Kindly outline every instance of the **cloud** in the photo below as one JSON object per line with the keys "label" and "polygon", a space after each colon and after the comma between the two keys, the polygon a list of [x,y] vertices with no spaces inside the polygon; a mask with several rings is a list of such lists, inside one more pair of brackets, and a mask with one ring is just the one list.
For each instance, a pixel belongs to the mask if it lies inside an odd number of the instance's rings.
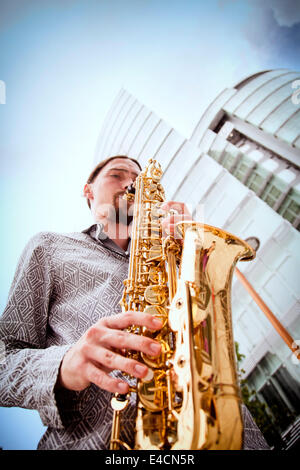
{"label": "cloud", "polygon": [[264,0],[263,2],[260,0],[253,0],[253,4],[256,4],[258,8],[268,9],[272,11],[275,19],[279,26],[284,27],[282,26],[291,27],[299,23],[300,23],[300,7],[299,0]]}
{"label": "cloud", "polygon": [[[300,22],[295,20],[292,26],[283,25],[283,17],[287,23],[287,15],[284,16],[284,10],[277,10],[277,18],[275,18],[275,4],[278,0],[270,0],[261,6],[259,14],[253,10],[252,15],[249,16],[249,20],[245,25],[243,30],[246,38],[252,45],[260,56],[271,61],[279,58],[283,66],[288,66],[289,63],[298,63],[300,52]],[[267,7],[272,3],[273,8]],[[278,22],[281,21],[281,26]],[[291,24],[291,20],[288,22]]]}
{"label": "cloud", "polygon": [[[234,6],[232,5],[240,6],[242,2],[255,10],[256,14],[268,10],[272,13],[275,20],[280,27],[285,26],[290,27],[300,22],[300,7],[299,0],[249,0],[245,2],[245,0],[219,0],[218,4],[220,8],[225,8],[228,6]],[[259,12],[256,10],[260,10]]]}
{"label": "cloud", "polygon": [[248,42],[256,56],[258,61],[266,67],[279,67],[295,68],[295,64],[299,64],[300,50],[300,9],[299,0],[249,0],[247,2],[240,0],[219,0],[219,7],[225,9],[227,8],[237,12],[242,12],[241,8],[244,7],[244,20],[240,25],[241,33]]}

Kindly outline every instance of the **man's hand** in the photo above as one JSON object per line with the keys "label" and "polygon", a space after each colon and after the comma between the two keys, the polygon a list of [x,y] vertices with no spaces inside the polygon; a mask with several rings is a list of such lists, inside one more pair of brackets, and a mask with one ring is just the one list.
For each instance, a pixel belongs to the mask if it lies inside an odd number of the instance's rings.
{"label": "man's hand", "polygon": [[169,214],[163,219],[162,224],[162,228],[163,236],[171,235],[175,237],[180,235],[175,233],[175,226],[177,222],[184,221],[192,221],[192,217],[187,207],[184,203],[180,202],[173,201],[169,201],[164,203],[160,207],[163,211],[170,212],[174,211],[174,213]]}
{"label": "man's hand", "polygon": [[135,360],[122,356],[122,350],[126,349],[139,351],[151,356],[158,356],[161,350],[160,343],[145,336],[138,335],[122,330],[134,325],[143,326],[153,331],[162,328],[162,321],[149,314],[137,311],[129,311],[120,314],[100,319],[96,324],[89,328],[74,346],[70,348],[64,357],[61,366],[57,386],[71,390],[80,391],[86,388],[92,383],[103,389],[113,393],[119,393],[126,394],[130,389],[126,382],[108,375],[114,369],[120,370],[138,378],[144,378],[148,372],[147,366]]}

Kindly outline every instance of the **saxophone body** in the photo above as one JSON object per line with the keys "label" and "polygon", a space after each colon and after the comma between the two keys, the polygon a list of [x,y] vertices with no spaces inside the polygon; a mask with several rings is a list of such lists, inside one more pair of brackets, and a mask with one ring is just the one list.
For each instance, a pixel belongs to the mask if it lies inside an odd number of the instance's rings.
{"label": "saxophone body", "polygon": [[[243,425],[240,406],[241,400],[237,377],[231,313],[231,285],[235,264],[239,259],[248,260],[255,258],[254,251],[247,243],[231,234],[215,227],[195,222],[181,222],[176,225],[177,237],[162,237],[160,204],[164,201],[164,192],[160,182],[162,171],[156,160],[149,160],[145,170],[138,177],[136,181],[133,224],[128,279],[124,281],[124,291],[121,303],[123,311],[130,310],[144,311],[163,319],[163,328],[156,333],[140,327],[130,327],[130,332],[149,336],[161,343],[162,349],[161,356],[154,358],[131,350],[126,355],[147,364],[151,372],[146,379],[138,380],[136,386],[130,388],[130,393],[135,393],[137,400],[137,412],[134,450],[206,450],[220,449],[237,450],[242,448]],[[119,440],[121,413],[128,403],[128,397],[115,395],[112,400],[114,415],[110,449],[129,448],[128,444]]]}

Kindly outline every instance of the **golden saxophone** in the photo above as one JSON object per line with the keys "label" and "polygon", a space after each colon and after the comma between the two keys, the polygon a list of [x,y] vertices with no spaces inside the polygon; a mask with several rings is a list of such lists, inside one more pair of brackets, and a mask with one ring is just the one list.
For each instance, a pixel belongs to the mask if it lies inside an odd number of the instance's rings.
{"label": "golden saxophone", "polygon": [[[151,374],[145,379],[137,381],[137,385],[130,388],[130,393],[137,393],[137,411],[135,441],[134,449],[147,450],[184,450],[224,449],[233,450],[242,448],[243,425],[240,406],[241,400],[237,377],[231,315],[231,284],[235,264],[240,259],[249,260],[254,258],[255,252],[246,242],[221,229],[195,222],[181,222],[176,225],[181,241],[173,237],[162,238],[160,205],[164,200],[164,191],[160,183],[162,172],[160,165],[154,160],[150,159],[145,169],[138,177],[135,184],[134,211],[128,279],[123,282],[125,286],[121,303],[123,311],[131,310],[144,311],[163,319],[163,328],[155,333],[144,328],[132,326],[129,331],[137,334],[146,335],[160,342],[162,347],[161,354],[157,359],[131,350],[126,355],[143,362],[150,368]],[[116,394],[111,401],[114,413],[110,446],[111,451],[121,448],[131,449],[127,443],[119,440],[121,413],[128,404],[129,398]]]}

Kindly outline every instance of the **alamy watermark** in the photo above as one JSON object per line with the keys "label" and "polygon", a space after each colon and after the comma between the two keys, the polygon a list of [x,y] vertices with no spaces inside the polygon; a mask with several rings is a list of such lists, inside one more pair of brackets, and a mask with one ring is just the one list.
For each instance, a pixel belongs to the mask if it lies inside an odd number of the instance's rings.
{"label": "alamy watermark", "polygon": [[[148,205],[149,201],[144,204],[135,204],[135,211],[139,214],[140,222],[136,228],[140,237],[149,240],[157,239],[159,235],[159,227],[161,223],[162,234],[163,238],[169,235],[176,239],[183,239],[183,233],[180,227],[177,230],[177,224],[184,221],[189,222],[199,222],[198,229],[200,237],[203,230],[204,212],[204,204],[198,204],[194,210],[190,204],[186,204],[174,202],[166,209],[161,208],[162,203],[157,201],[157,204]],[[124,239],[128,239],[128,234],[132,235],[134,211],[134,206],[125,199],[120,198],[116,198],[115,204],[103,204],[95,210],[94,216],[98,226],[96,236],[99,239],[113,238]],[[110,228],[109,235],[107,232],[109,224]]]}
{"label": "alamy watermark", "polygon": [[0,80],[0,104],[6,104],[6,85],[4,81],[2,80]]}
{"label": "alamy watermark", "polygon": [[293,81],[292,85],[291,85],[293,89],[297,89],[293,92],[291,99],[292,103],[296,105],[299,105],[300,103],[300,80],[296,80],[294,81]]}

